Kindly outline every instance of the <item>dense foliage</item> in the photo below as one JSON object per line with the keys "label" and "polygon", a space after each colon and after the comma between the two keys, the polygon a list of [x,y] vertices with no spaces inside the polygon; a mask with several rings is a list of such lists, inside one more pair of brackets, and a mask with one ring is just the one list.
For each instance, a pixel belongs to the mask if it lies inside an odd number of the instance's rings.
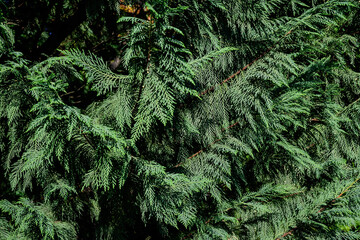
{"label": "dense foliage", "polygon": [[2,0],[0,6],[0,239],[293,239],[360,239],[360,66],[360,2],[353,0],[151,0],[147,1],[87,0],[46,1]]}

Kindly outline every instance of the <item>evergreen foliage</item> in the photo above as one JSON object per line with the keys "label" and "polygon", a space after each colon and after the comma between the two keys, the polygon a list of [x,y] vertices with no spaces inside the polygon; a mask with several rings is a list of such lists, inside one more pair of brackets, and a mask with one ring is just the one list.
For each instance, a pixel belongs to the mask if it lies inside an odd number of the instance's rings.
{"label": "evergreen foliage", "polygon": [[[34,1],[33,5],[47,13],[43,16],[33,13],[21,19],[21,14],[30,7],[25,0],[3,2],[0,9],[0,173],[0,239],[360,239],[360,186],[359,182],[360,142],[360,44],[360,3],[353,0],[241,0],[204,0],[94,1],[70,0],[59,3],[48,1]],[[62,36],[56,27],[69,26]]]}

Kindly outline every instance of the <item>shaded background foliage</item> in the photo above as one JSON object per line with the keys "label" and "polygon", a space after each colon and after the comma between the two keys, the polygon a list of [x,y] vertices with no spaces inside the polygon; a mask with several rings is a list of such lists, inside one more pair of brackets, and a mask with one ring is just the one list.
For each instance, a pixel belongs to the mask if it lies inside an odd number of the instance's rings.
{"label": "shaded background foliage", "polygon": [[359,239],[359,174],[360,146],[359,97],[360,91],[359,2],[350,0],[309,1],[305,0],[225,0],[194,0],[108,1],[82,0],[50,1],[45,0],[27,1],[8,0],[0,3],[0,159],[1,163],[0,186],[0,239],[297,239]]}

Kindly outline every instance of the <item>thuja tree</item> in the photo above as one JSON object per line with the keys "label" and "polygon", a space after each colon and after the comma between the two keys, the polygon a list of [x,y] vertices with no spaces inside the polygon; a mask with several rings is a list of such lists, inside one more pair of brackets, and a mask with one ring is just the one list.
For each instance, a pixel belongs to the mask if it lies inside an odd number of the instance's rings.
{"label": "thuja tree", "polygon": [[[259,0],[189,1],[154,0],[150,1],[105,1],[103,5],[127,9],[127,13],[119,11],[117,24],[124,32],[124,45],[119,51],[118,63],[110,70],[108,63],[91,51],[92,47],[74,50],[59,42],[61,50],[43,61],[18,51],[15,36],[6,19],[11,13],[5,14],[0,27],[0,158],[2,171],[0,175],[0,239],[359,239],[360,212],[359,161],[360,108],[359,39],[359,2],[350,0],[306,1]],[[27,49],[32,53],[48,48],[38,42],[40,49]]]}

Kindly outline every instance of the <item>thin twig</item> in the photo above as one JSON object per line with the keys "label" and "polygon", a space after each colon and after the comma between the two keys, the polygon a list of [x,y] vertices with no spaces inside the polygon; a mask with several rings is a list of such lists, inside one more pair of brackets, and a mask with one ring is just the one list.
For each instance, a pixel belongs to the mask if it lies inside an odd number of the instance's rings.
{"label": "thin twig", "polygon": [[79,88],[75,90],[59,95],[61,96],[58,97],[62,97],[61,98],[65,96],[70,95],[77,92],[86,86],[84,85],[86,84],[83,85]]}
{"label": "thin twig", "polygon": [[338,113],[337,114],[338,117],[340,115],[347,110],[352,106],[358,102],[359,100],[360,102],[360,98],[356,99],[356,100],[345,107],[344,106],[343,110]]}

